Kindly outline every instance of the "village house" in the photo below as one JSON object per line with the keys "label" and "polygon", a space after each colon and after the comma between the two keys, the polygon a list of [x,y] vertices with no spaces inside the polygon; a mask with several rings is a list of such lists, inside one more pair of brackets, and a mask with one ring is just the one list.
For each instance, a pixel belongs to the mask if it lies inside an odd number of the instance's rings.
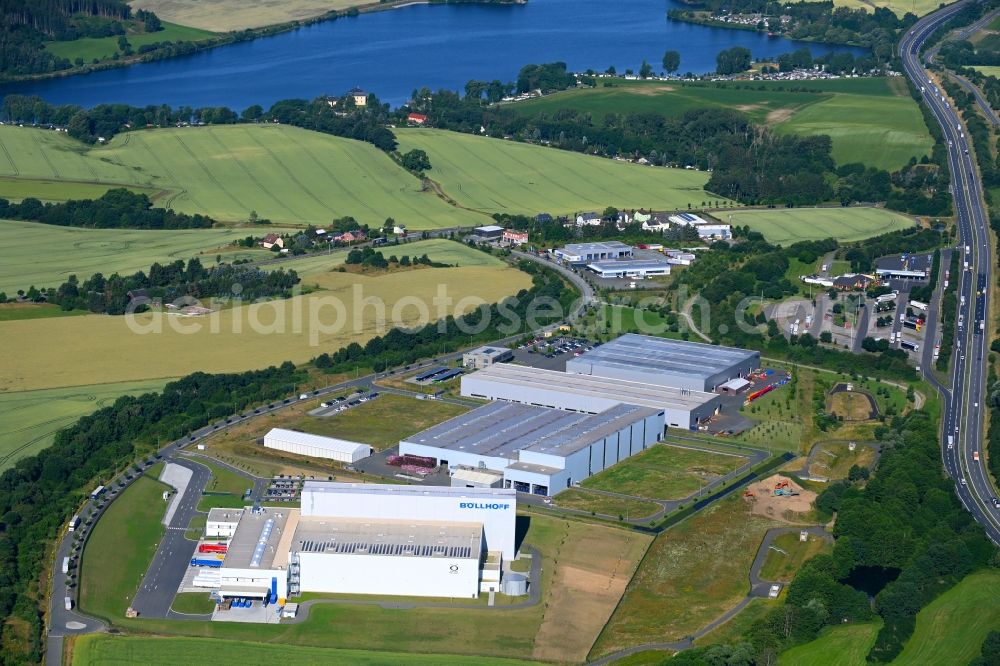
{"label": "village house", "polygon": [[522,245],[527,243],[529,236],[528,232],[508,229],[503,230],[502,238],[503,242],[512,245]]}
{"label": "village house", "polygon": [[260,242],[261,247],[268,250],[274,248],[272,247],[284,248],[284,242],[283,238],[273,233],[269,233]]}
{"label": "village house", "polygon": [[367,104],[368,93],[359,88],[355,87],[348,91],[347,96],[352,98],[356,106],[365,107]]}
{"label": "village house", "polygon": [[602,222],[601,216],[595,212],[585,212],[577,215],[576,220],[576,226],[580,227],[585,226],[600,226]]}

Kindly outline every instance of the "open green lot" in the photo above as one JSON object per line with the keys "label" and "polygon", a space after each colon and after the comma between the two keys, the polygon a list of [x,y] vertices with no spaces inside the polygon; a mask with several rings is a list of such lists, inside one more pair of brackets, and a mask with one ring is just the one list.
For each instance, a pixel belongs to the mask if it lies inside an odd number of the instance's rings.
{"label": "open green lot", "polygon": [[899,666],[917,666],[948,663],[966,664],[979,655],[982,642],[990,631],[1000,629],[1000,607],[996,602],[1000,589],[1000,571],[989,569],[969,575],[957,585],[937,598],[918,613],[913,635],[906,643],[902,652],[893,663]]}
{"label": "open green lot", "polygon": [[888,8],[901,17],[909,12],[922,16],[939,8],[941,2],[937,0],[834,0],[834,5],[847,7],[855,9],[860,8],[870,12],[876,7]]}
{"label": "open green lot", "polygon": [[832,137],[834,158],[840,163],[857,162],[892,170],[903,166],[911,158],[929,154],[933,143],[917,105],[909,95],[905,83],[896,77],[794,82],[694,83],[682,82],[600,81],[597,88],[572,90],[518,103],[513,107],[526,115],[541,113],[552,114],[560,109],[569,108],[589,113],[598,121],[608,113],[658,113],[675,117],[692,110],[710,108],[730,108],[746,113],[756,122],[769,124],[778,131],[808,135],[825,134]]}
{"label": "open green lot", "polygon": [[643,166],[528,144],[431,129],[396,129],[401,153],[416,148],[426,150],[432,166],[428,176],[438,182],[447,194],[462,206],[486,213],[512,213],[535,214],[541,211],[560,214],[585,210],[601,210],[610,205],[626,208],[681,209],[688,205],[699,206],[710,197],[702,188],[709,178],[706,173],[681,169],[669,169]]}
{"label": "open green lot", "polygon": [[83,611],[112,621],[123,617],[165,531],[162,521],[167,505],[162,499],[162,493],[168,486],[144,475],[139,478],[115,500],[96,524],[83,553],[80,575],[80,606]]}
{"label": "open green lot", "polygon": [[203,254],[201,260],[207,265],[214,264],[217,251],[221,249],[226,262],[238,259],[269,258],[272,254],[261,249],[241,248],[232,253],[226,245],[250,235],[261,236],[268,232],[261,228],[226,228],[191,230],[124,230],[71,228],[31,222],[0,220],[0,290],[12,297],[18,289],[57,287],[73,273],[82,281],[99,272],[107,276],[116,272],[125,275],[141,270],[147,273],[151,264],[183,260]]}
{"label": "open green lot", "polygon": [[[813,641],[790,649],[780,654],[778,662],[780,666],[859,666],[866,663],[865,657],[873,645],[879,629],[879,624],[869,623],[865,624],[852,624],[832,627],[825,629],[820,637]],[[961,663],[960,662],[946,662],[941,663]]]}
{"label": "open green lot", "polygon": [[211,462],[204,457],[200,456],[194,461],[209,468],[212,476],[205,489],[207,492],[233,494],[241,496],[248,488],[252,488],[253,481],[219,464]]}
{"label": "open green lot", "polygon": [[0,392],[0,472],[11,466],[19,459],[36,453],[52,444],[56,431],[73,423],[81,417],[111,403],[122,395],[139,394],[161,390],[165,380],[150,380],[30,391]]}
{"label": "open green lot", "polygon": [[810,467],[810,474],[831,479],[846,479],[850,470],[854,465],[871,468],[875,462],[876,456],[875,450],[871,445],[857,444],[853,452],[849,450],[847,443],[838,442],[822,444],[814,457],[814,461]]}
{"label": "open green lot", "polygon": [[396,445],[401,440],[434,425],[469,411],[468,407],[436,400],[419,401],[415,398],[382,392],[377,398],[330,417],[306,417],[295,426],[310,433],[365,443],[379,450]]}
{"label": "open green lot", "polygon": [[814,556],[832,550],[832,542],[810,534],[806,542],[801,542],[798,533],[791,533],[778,536],[772,542],[772,547],[769,551],[760,572],[761,579],[771,581],[790,582],[803,563]]}
{"label": "open green lot", "polygon": [[[113,56],[118,50],[118,36],[97,38],[83,38],[70,41],[54,41],[45,44],[45,49],[57,56],[72,61],[79,57],[88,63],[95,59],[100,60]],[[197,41],[211,37],[213,33],[195,28],[170,23],[163,21],[161,31],[149,33],[138,33],[125,35],[135,52],[139,47],[158,42]]]}
{"label": "open green lot", "polygon": [[227,662],[251,664],[276,663],[323,666],[334,664],[350,664],[360,666],[388,666],[398,664],[410,666],[526,666],[539,663],[494,657],[485,657],[323,648],[297,645],[280,645],[257,642],[196,638],[169,638],[141,636],[112,636],[105,634],[94,634],[80,638],[74,646],[72,666],[105,666],[109,664],[147,664],[151,666],[197,666],[206,663],[206,655],[224,655]]}
{"label": "open green lot", "polygon": [[651,448],[583,481],[583,487],[655,499],[681,499],[690,495],[717,478],[737,469],[746,462],[746,457],[732,456],[661,444]]}
{"label": "open green lot", "polygon": [[577,488],[570,488],[559,493],[553,500],[555,506],[600,514],[604,516],[617,517],[627,520],[651,516],[662,508],[657,503],[631,498],[610,496]]}
{"label": "open green lot", "polygon": [[589,655],[594,658],[631,646],[645,643],[678,641],[707,625],[743,599],[749,590],[749,570],[765,532],[778,524],[771,520],[747,514],[746,503],[734,496],[720,501],[673,527],[657,537],[629,585],[621,602]]}
{"label": "open green lot", "polygon": [[[182,212],[207,214],[221,221],[244,221],[252,211],[273,222],[327,224],[331,219],[349,215],[378,228],[388,216],[412,229],[478,225],[487,220],[482,216],[448,205],[431,191],[421,192],[421,183],[371,144],[292,127],[262,124],[144,130],[117,135],[107,146],[89,147],[55,131],[7,126],[0,128],[0,175],[27,181],[52,180],[145,187],[164,193],[157,203]],[[9,180],[0,180],[0,196],[6,195],[2,188]]]}
{"label": "open green lot", "polygon": [[973,68],[987,76],[991,76],[995,77],[1000,78],[1000,66],[974,66]]}
{"label": "open green lot", "polygon": [[737,209],[722,215],[724,222],[736,225],[748,225],[752,230],[760,232],[772,243],[786,245],[801,240],[816,240],[832,237],[843,242],[859,240],[912,226],[913,220],[904,214],[880,208],[840,207],[820,208]]}
{"label": "open green lot", "polygon": [[207,614],[212,612],[216,604],[210,598],[208,592],[189,592],[177,594],[171,604],[171,609],[177,613],[192,614]]}

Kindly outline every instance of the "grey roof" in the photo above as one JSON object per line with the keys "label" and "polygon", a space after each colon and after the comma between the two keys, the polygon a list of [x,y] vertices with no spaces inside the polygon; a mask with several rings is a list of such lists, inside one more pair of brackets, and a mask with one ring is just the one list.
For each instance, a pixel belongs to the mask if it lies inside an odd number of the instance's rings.
{"label": "grey roof", "polygon": [[654,409],[670,409],[691,410],[718,399],[717,394],[613,378],[564,372],[533,367],[505,364],[488,366],[466,377],[488,380],[525,388],[544,387],[568,393],[585,396],[595,396]]}
{"label": "grey roof", "polygon": [[493,357],[512,351],[509,348],[496,346],[487,345],[465,352],[465,354],[487,355]]}
{"label": "grey roof", "polygon": [[345,494],[372,493],[411,496],[439,496],[446,495],[495,501],[499,499],[510,501],[516,499],[516,492],[510,489],[488,488],[468,488],[444,486],[423,487],[419,486],[333,482],[306,480],[303,485],[303,495],[309,492],[334,493]]}
{"label": "grey roof", "polygon": [[565,457],[641,419],[659,413],[656,409],[621,403],[598,414],[586,414],[498,401],[473,410],[408,438],[406,442],[485,456],[517,460],[520,450]]}
{"label": "grey roof", "polygon": [[922,272],[930,270],[933,260],[933,252],[924,252],[926,253],[905,254],[887,257],[883,257],[876,260],[875,264],[878,271]]}
{"label": "grey roof", "polygon": [[592,262],[588,264],[588,268],[597,271],[629,271],[644,270],[669,269],[670,265],[667,261],[645,260],[636,259],[632,260],[604,260]]}
{"label": "grey roof", "polygon": [[576,363],[587,363],[597,366],[624,369],[636,372],[658,375],[683,375],[707,379],[738,364],[754,358],[759,358],[759,352],[729,347],[634,334],[627,334],[593,349],[570,361],[566,367],[569,372]]}
{"label": "grey roof", "polygon": [[605,242],[598,242],[576,243],[567,244],[562,250],[565,254],[580,255],[591,253],[629,251],[633,251],[633,247],[619,241],[607,241]]}
{"label": "grey roof", "polygon": [[334,519],[322,517],[303,517],[297,524],[290,548],[295,552],[307,553],[358,554],[391,556],[440,557],[478,559],[481,555],[483,526],[479,523],[432,521],[381,520],[361,519]]}
{"label": "grey roof", "polygon": [[262,508],[256,512],[248,510],[243,512],[236,530],[230,542],[223,565],[224,568],[253,568],[270,569],[276,558],[284,560],[286,553],[278,553],[277,547],[288,521],[290,514],[297,513],[297,509],[286,509]]}

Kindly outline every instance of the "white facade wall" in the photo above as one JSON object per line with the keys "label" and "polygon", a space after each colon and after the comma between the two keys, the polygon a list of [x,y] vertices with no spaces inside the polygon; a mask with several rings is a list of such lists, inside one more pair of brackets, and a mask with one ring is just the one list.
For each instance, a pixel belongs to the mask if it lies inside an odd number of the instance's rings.
{"label": "white facade wall", "polygon": [[293,431],[275,428],[268,432],[264,438],[264,447],[305,456],[334,460],[346,463],[353,463],[371,455],[372,447],[365,444]]}
{"label": "white facade wall", "polygon": [[232,538],[235,533],[238,523],[234,521],[206,521],[206,537]]}
{"label": "white facade wall", "polygon": [[221,589],[223,594],[227,594],[227,588],[253,588],[270,593],[272,583],[272,579],[276,579],[278,599],[288,599],[288,575],[285,569],[235,568],[223,567],[217,571],[221,572]]}
{"label": "white facade wall", "polygon": [[479,558],[446,558],[322,553],[299,553],[300,575],[300,587],[303,592],[318,592],[352,594],[395,595],[430,597],[454,597],[477,598],[479,591]]}
{"label": "white facade wall", "polygon": [[[504,558],[513,559],[515,554],[516,495],[503,489],[419,488],[420,492],[382,492],[367,489],[360,483],[353,492],[326,492],[310,490],[311,485],[320,486],[324,484],[306,482],[302,492],[301,507],[302,517],[317,516],[333,518],[435,521],[477,523],[483,525],[487,550],[500,550]],[[371,488],[387,488],[372,484]],[[407,487],[388,486],[398,489]]]}

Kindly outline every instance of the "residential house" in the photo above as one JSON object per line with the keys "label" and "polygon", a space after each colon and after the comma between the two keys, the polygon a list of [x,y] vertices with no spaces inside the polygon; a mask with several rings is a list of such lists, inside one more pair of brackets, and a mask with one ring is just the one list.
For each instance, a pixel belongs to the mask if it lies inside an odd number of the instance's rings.
{"label": "residential house", "polygon": [[284,248],[284,241],[282,237],[273,233],[269,233],[260,242],[261,247],[268,250],[274,248],[272,247]]}
{"label": "residential house", "polygon": [[355,87],[348,91],[347,95],[353,99],[355,106],[365,107],[367,104],[368,93],[359,88]]}
{"label": "residential house", "polygon": [[602,218],[597,212],[585,212],[577,215],[576,220],[576,224],[578,227],[587,226],[600,226],[602,223]]}
{"label": "residential house", "polygon": [[353,231],[348,231],[338,234],[332,236],[332,240],[336,242],[347,243],[361,242],[366,240],[366,234],[360,230],[355,230]]}
{"label": "residential house", "polygon": [[407,230],[405,226],[397,224],[393,226],[393,233],[397,235],[406,236],[407,234]]}
{"label": "residential house", "polygon": [[527,243],[529,236],[528,232],[508,229],[503,230],[502,238],[503,242],[513,245],[522,245]]}

